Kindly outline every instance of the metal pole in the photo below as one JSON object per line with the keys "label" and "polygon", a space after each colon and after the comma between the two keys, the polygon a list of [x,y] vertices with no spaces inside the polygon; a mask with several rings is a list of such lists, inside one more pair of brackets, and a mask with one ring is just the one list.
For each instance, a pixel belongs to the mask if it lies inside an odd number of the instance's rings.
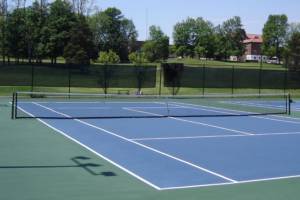
{"label": "metal pole", "polygon": [[291,96],[292,95],[288,94],[288,115],[291,115],[291,105],[292,101]]}
{"label": "metal pole", "polygon": [[162,63],[161,63],[159,68],[158,69],[160,74],[158,75],[160,76],[159,83],[159,96],[161,96],[162,84],[162,69],[163,71]]}
{"label": "metal pole", "polygon": [[284,77],[284,93],[286,93],[286,91],[288,88],[287,89],[288,85],[288,67],[286,63],[286,67]]}
{"label": "metal pole", "polygon": [[14,106],[15,108],[15,92],[13,92],[12,101],[12,106],[11,115],[11,119],[15,119],[15,115],[14,110],[15,110]]}
{"label": "metal pole", "polygon": [[233,64],[232,69],[232,78],[231,76],[232,80],[232,81],[231,85],[232,83],[231,87],[232,85],[231,93],[233,96],[234,92],[234,83],[235,85],[234,80],[234,78],[235,68]]}
{"label": "metal pole", "polygon": [[68,67],[68,89],[69,97],[70,99],[71,87],[71,68],[69,64]]}
{"label": "metal pole", "polygon": [[206,76],[205,75],[206,71],[206,67],[204,63],[203,65],[202,76],[202,95],[205,95],[205,83],[206,81],[205,82]]}
{"label": "metal pole", "polygon": [[261,59],[259,71],[259,94],[261,94],[262,79],[262,56],[261,54]]}
{"label": "metal pole", "polygon": [[35,91],[34,90],[34,66],[35,65],[31,64],[31,92]]}
{"label": "metal pole", "polygon": [[17,112],[18,110],[18,93],[15,93],[15,100],[14,113],[14,117],[15,119],[18,118]]}

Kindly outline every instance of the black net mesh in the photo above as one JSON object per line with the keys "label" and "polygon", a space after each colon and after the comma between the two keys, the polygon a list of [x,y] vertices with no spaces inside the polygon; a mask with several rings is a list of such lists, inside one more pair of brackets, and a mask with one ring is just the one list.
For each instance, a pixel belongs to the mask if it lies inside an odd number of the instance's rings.
{"label": "black net mesh", "polygon": [[156,82],[157,70],[156,66],[142,66],[120,65],[101,65],[79,66],[60,64],[51,65],[49,64],[41,64],[21,65],[0,65],[0,86],[29,86],[34,88],[45,87],[65,87],[94,88],[101,88],[105,89],[110,88],[135,88],[139,89],[146,88],[156,88]]}
{"label": "black net mesh", "polygon": [[196,96],[179,96],[123,95],[99,95],[93,94],[65,93],[53,93],[19,92],[14,94],[12,114],[14,118],[131,118],[164,117],[206,117],[229,116],[245,116],[254,115],[277,114],[288,114],[290,102],[287,94],[250,95],[230,95],[214,96],[210,95]]}
{"label": "black net mesh", "polygon": [[32,67],[28,65],[0,65],[0,86],[31,86],[32,84]]}
{"label": "black net mesh", "polygon": [[104,91],[104,93],[115,92],[125,89],[131,93],[142,90],[148,92],[148,94],[174,94],[172,95],[181,94],[198,94],[202,91],[209,91],[205,88],[218,92],[230,89],[232,93],[237,89],[252,89],[256,91],[263,89],[279,90],[300,89],[300,72],[293,68],[289,69],[278,68],[277,70],[264,68],[260,69],[259,68],[222,66],[184,66],[183,64],[169,63],[164,63],[161,67],[161,72],[157,66],[112,65],[102,65],[78,66],[62,64],[12,64],[0,65],[0,86],[24,87],[33,91],[41,91],[41,87],[50,88],[57,88],[61,87],[65,90],[59,89],[55,91],[71,91],[70,88],[74,89],[79,88],[98,89],[94,92]]}

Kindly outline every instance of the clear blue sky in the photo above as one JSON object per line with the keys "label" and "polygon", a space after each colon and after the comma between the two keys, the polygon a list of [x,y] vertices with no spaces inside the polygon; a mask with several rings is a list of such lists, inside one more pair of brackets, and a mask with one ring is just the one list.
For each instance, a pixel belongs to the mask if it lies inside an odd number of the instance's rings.
{"label": "clear blue sky", "polygon": [[216,25],[233,16],[240,16],[245,29],[249,33],[255,33],[260,34],[269,14],[285,14],[289,17],[289,22],[300,22],[300,0],[253,0],[249,1],[241,0],[94,0],[95,5],[102,10],[108,7],[116,7],[120,9],[126,17],[133,20],[139,33],[139,39],[143,41],[146,37],[146,10],[148,10],[148,25],[159,25],[165,33],[171,37],[173,30],[173,26],[177,23],[189,17],[202,17],[212,22]]}

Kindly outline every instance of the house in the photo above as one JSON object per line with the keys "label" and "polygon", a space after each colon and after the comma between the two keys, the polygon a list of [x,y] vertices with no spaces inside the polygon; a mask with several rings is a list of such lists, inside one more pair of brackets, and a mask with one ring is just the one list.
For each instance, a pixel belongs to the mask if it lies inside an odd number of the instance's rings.
{"label": "house", "polygon": [[263,62],[266,62],[268,58],[267,56],[261,55],[262,53],[261,47],[263,42],[263,40],[262,35],[254,34],[247,34],[247,37],[243,42],[245,46],[244,60],[247,61],[254,61],[258,62],[261,61],[261,57]]}

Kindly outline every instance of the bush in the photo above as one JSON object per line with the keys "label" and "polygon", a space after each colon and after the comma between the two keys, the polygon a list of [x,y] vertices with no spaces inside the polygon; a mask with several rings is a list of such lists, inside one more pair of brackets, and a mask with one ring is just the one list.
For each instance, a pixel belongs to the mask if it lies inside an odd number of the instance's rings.
{"label": "bush", "polygon": [[101,51],[98,59],[99,62],[102,63],[109,64],[107,63],[111,64],[115,64],[120,62],[120,58],[116,53],[111,50],[108,51],[110,52],[107,52]]}
{"label": "bush", "polygon": [[134,53],[129,54],[129,60],[131,63],[138,64],[145,63],[146,61],[144,53],[132,52]]}

